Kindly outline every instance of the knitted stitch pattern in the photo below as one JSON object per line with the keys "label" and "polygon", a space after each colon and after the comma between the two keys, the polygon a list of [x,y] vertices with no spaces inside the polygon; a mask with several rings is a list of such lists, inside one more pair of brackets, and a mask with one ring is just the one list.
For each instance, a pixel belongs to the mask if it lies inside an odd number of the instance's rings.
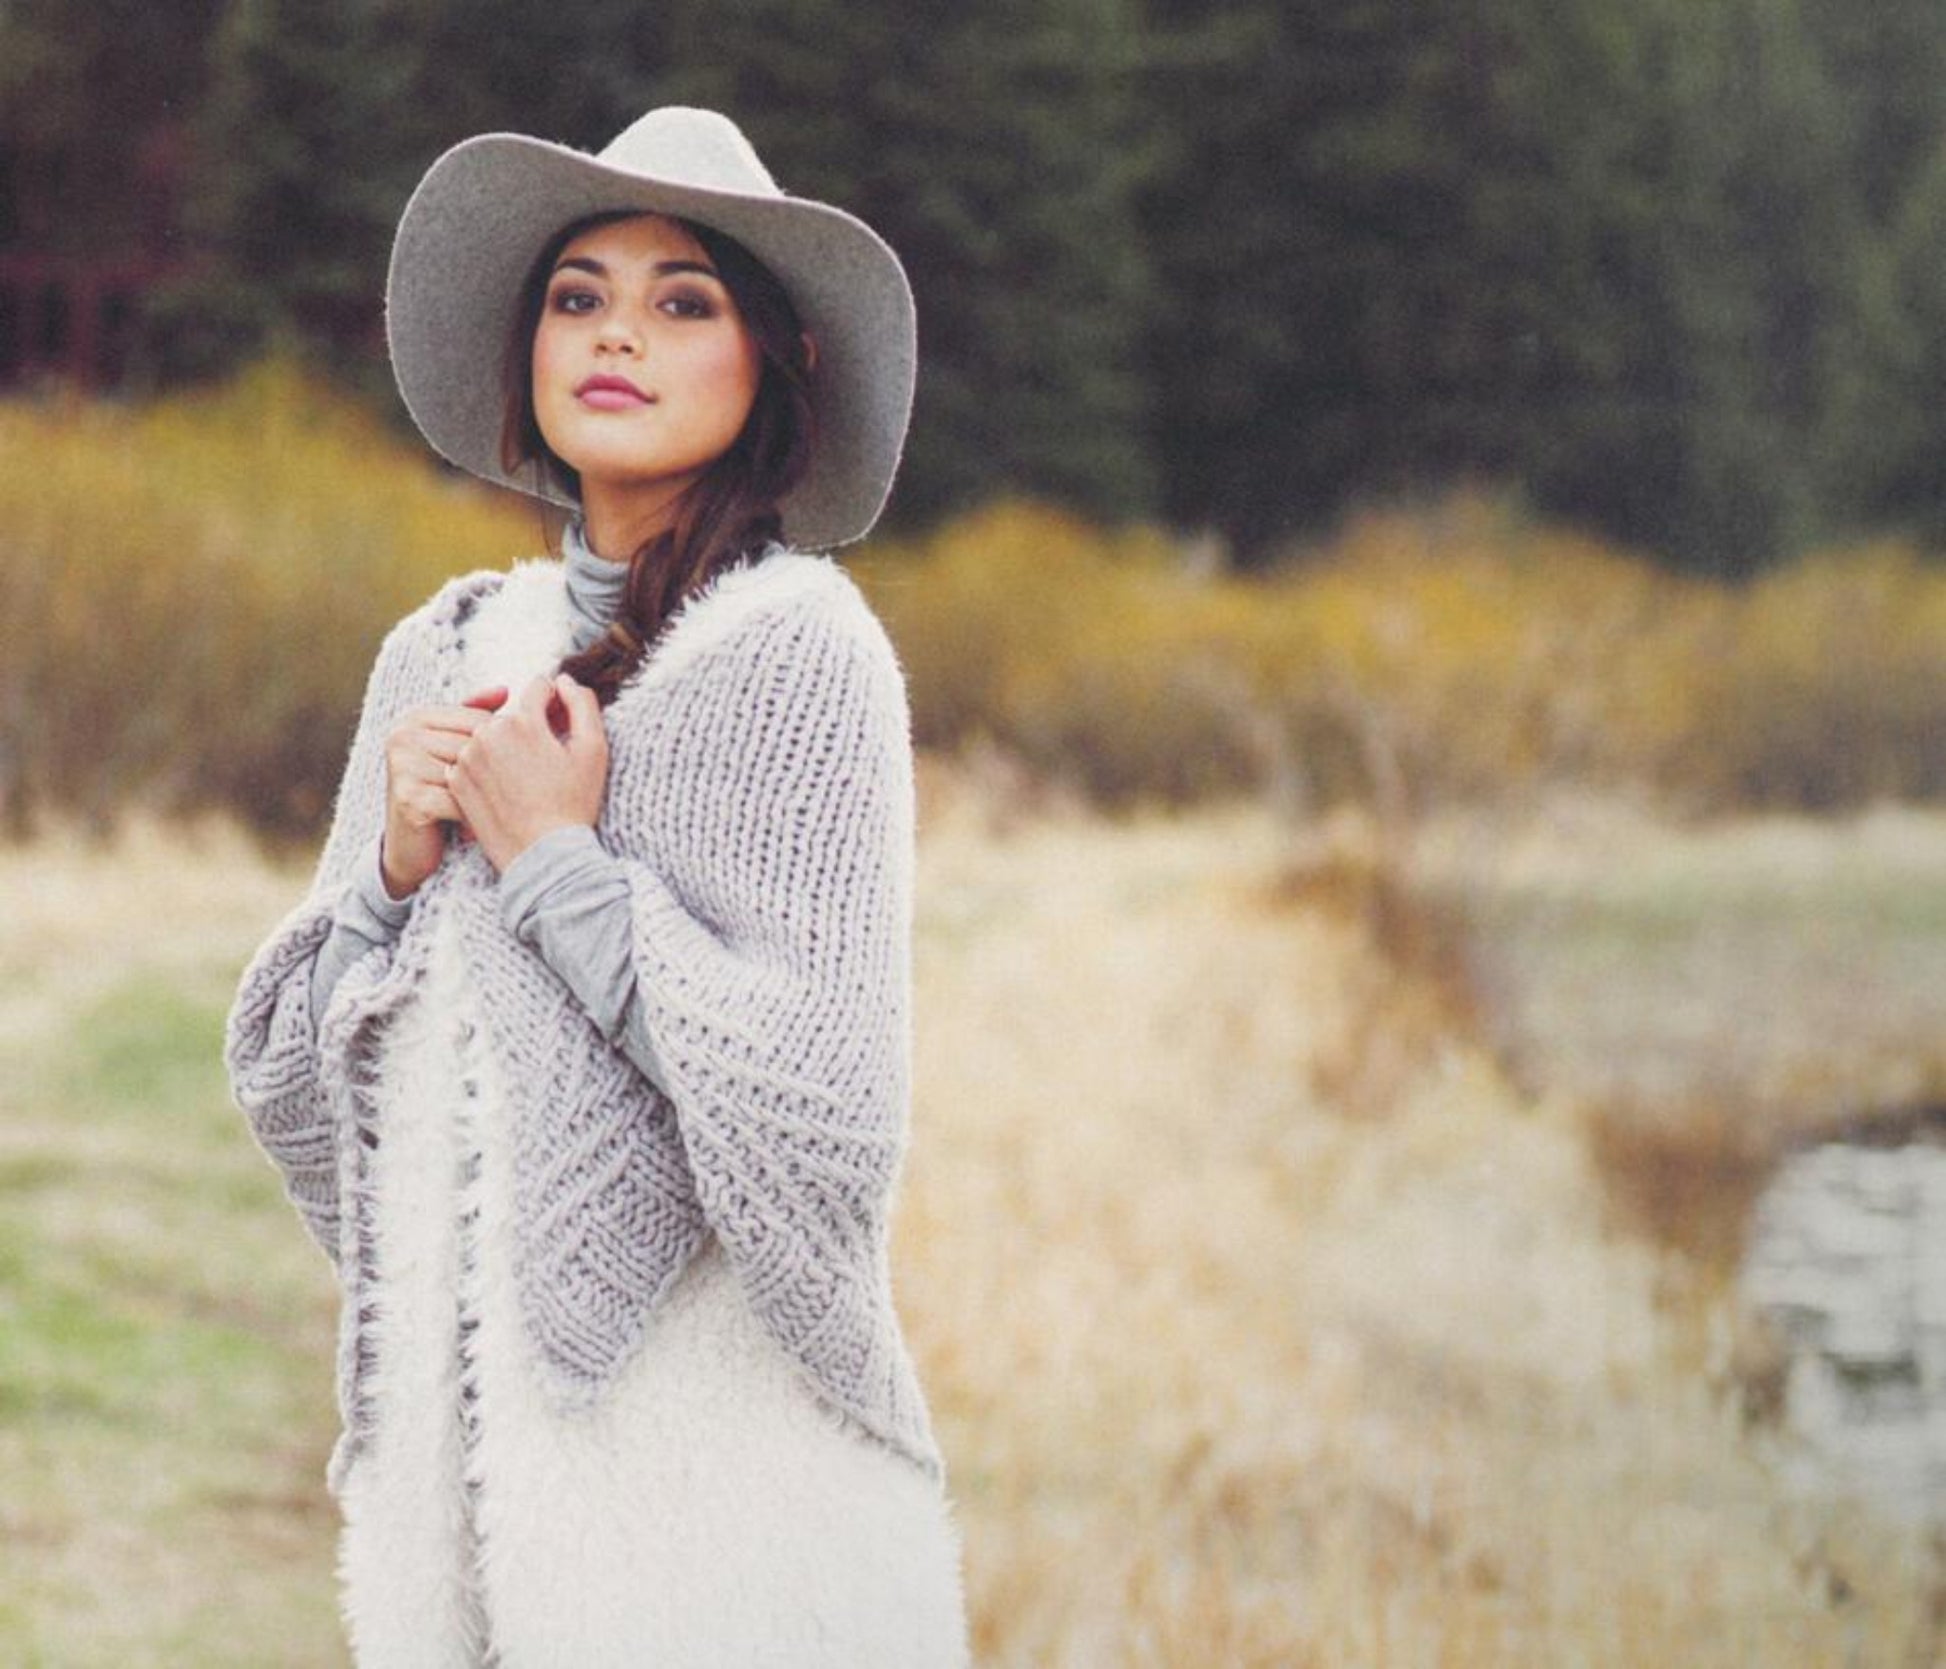
{"label": "knitted stitch pattern", "polygon": [[638,1345],[648,1319],[710,1229],[724,1246],[754,1314],[798,1363],[826,1409],[942,1477],[942,1463],[891,1297],[888,1213],[904,1157],[909,1103],[913,807],[909,723],[903,679],[888,639],[853,584],[830,559],[776,550],[723,574],[686,606],[605,715],[612,758],[598,836],[629,879],[637,994],[668,1092],[659,1091],[597,1028],[545,962],[504,928],[494,870],[476,846],[455,846],[425,885],[398,943],[372,951],[342,977],[316,1030],[308,1013],[308,970],[355,863],[383,828],[383,736],[411,706],[463,699],[460,648],[467,618],[507,576],[482,574],[453,582],[388,637],[373,672],[319,872],[309,895],[251,961],[229,1020],[226,1055],[235,1097],[345,1286],[339,1381],[347,1434],[333,1468],[340,1474],[367,1435],[360,1294],[368,1156],[379,1140],[373,1082],[385,1027],[424,987],[431,916],[455,910],[515,1124],[518,1289],[538,1372],[566,1406],[597,1399]]}

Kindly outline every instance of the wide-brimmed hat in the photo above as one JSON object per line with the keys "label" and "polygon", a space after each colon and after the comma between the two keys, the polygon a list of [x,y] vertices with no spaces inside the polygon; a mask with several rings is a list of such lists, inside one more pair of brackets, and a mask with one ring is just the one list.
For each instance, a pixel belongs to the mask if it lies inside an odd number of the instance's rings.
{"label": "wide-brimmed hat", "polygon": [[818,441],[808,472],[781,505],[786,538],[809,549],[855,541],[871,528],[891,488],[909,418],[917,357],[911,290],[897,256],[871,228],[838,208],[783,193],[736,124],[714,111],[672,106],[649,111],[596,155],[524,135],[492,133],[459,143],[431,166],[403,210],[392,250],[386,290],[387,338],[398,387],[414,420],[440,454],[485,479],[576,509],[568,488],[544,472],[509,476],[500,463],[503,354],[516,317],[521,287],[546,241],[576,219],[609,211],[655,212],[692,220],[737,239],[781,281],[818,349],[813,385]]}

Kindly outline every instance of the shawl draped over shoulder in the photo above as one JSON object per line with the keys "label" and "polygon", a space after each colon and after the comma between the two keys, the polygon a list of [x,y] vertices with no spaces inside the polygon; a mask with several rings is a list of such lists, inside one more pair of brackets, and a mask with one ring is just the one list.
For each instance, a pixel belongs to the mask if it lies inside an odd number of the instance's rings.
{"label": "shawl draped over shoulder", "polygon": [[912,767],[905,683],[888,638],[851,580],[828,558],[778,549],[722,574],[684,606],[605,715],[612,757],[597,837],[628,879],[635,986],[661,1083],[653,1082],[587,1017],[558,976],[503,925],[494,870],[476,846],[456,844],[421,890],[398,942],[371,950],[340,978],[320,1023],[311,1022],[308,973],[355,867],[383,831],[384,736],[413,707],[461,700],[466,620],[506,575],[457,579],[387,636],[371,675],[330,831],[311,890],[250,962],[230,1016],[225,1053],[235,1097],[345,1289],[339,1377],[349,1453],[361,1439],[361,1198],[382,1133],[374,1087],[389,1020],[423,993],[433,913],[453,910],[510,1107],[517,1158],[515,1271],[535,1371],[564,1407],[598,1398],[639,1344],[648,1319],[709,1231],[723,1244],[751,1307],[832,1414],[941,1477],[941,1458],[891,1298],[888,1218],[907,1143],[911,1051]]}

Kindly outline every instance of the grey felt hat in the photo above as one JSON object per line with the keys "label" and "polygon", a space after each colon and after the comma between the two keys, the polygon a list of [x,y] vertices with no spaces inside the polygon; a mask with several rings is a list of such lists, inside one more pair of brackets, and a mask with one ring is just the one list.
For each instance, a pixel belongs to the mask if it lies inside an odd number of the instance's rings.
{"label": "grey felt hat", "polygon": [[596,155],[519,134],[489,134],[467,140],[442,155],[429,169],[403,210],[392,250],[386,292],[387,337],[394,372],[407,408],[431,444],[452,462],[486,479],[573,509],[577,502],[552,478],[509,476],[500,465],[502,355],[517,314],[520,287],[547,240],[573,220],[608,211],[658,212],[698,222],[738,240],[784,284],[819,352],[814,384],[818,444],[809,471],[781,506],[786,538],[805,548],[826,548],[861,538],[878,518],[895,476],[909,417],[916,365],[915,318],[910,288],[898,257],[869,227],[836,207],[783,194],[736,124],[716,112],[675,106],[649,111]]}

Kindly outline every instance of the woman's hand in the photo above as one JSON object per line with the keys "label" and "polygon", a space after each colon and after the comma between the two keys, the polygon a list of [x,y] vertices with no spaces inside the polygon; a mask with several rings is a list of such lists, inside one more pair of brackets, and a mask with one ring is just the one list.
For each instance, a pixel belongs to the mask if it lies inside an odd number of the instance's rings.
{"label": "woman's hand", "polygon": [[406,714],[386,738],[386,818],[382,852],[383,877],[388,892],[395,898],[409,897],[438,866],[445,851],[445,824],[463,817],[449,787],[449,775],[464,746],[506,698],[506,689],[498,688],[473,696],[462,706],[421,707]]}
{"label": "woman's hand", "polygon": [[533,679],[518,697],[473,732],[460,749],[449,778],[451,798],[495,869],[501,872],[533,842],[557,827],[595,825],[605,796],[608,748],[600,706],[595,693],[564,674]]}

